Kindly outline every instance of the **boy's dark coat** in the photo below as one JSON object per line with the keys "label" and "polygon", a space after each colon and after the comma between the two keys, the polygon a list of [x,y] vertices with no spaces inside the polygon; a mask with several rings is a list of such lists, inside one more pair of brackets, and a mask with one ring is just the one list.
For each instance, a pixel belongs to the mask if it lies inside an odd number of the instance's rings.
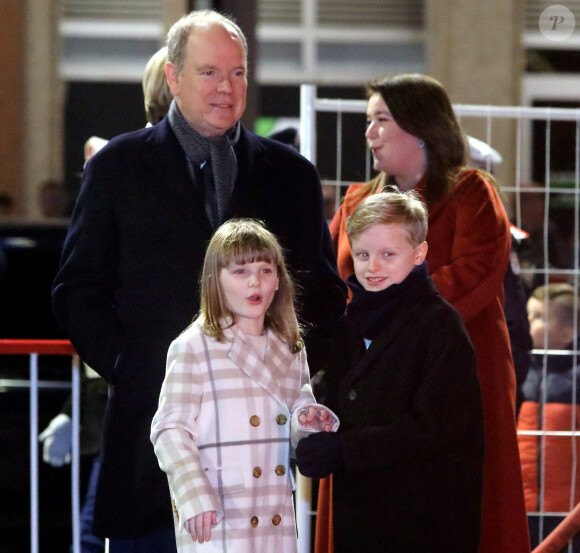
{"label": "boy's dark coat", "polygon": [[356,551],[375,552],[446,552],[477,553],[479,545],[484,452],[483,416],[473,348],[459,316],[447,302],[439,296],[429,276],[422,285],[413,305],[406,304],[395,307],[383,330],[366,352],[363,342],[347,317],[343,319],[343,330],[324,378],[324,400],[341,418],[340,441],[347,469],[334,473],[334,535],[336,552]]}

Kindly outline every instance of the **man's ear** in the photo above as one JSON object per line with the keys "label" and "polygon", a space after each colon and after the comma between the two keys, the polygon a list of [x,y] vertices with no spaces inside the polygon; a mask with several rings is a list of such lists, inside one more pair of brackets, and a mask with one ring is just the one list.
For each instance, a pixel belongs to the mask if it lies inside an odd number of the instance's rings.
{"label": "man's ear", "polygon": [[415,265],[421,265],[424,261],[426,257],[428,249],[428,245],[426,241],[423,241],[422,243],[417,246],[415,254]]}
{"label": "man's ear", "polygon": [[175,96],[178,91],[179,86],[179,73],[176,66],[173,62],[167,62],[165,66],[165,73],[167,80],[171,93]]}

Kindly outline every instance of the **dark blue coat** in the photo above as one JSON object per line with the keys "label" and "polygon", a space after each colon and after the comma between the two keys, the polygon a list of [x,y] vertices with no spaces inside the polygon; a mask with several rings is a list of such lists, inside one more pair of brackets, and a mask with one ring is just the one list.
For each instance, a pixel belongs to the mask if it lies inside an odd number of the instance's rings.
{"label": "dark blue coat", "polygon": [[359,551],[367,553],[478,553],[480,540],[484,454],[484,435],[482,407],[473,347],[459,315],[437,292],[431,278],[427,277],[422,285],[414,287],[405,299],[391,308],[380,332],[367,350],[349,315],[344,318],[344,326],[323,380],[324,402],[340,417],[341,425],[338,432],[344,467],[333,474],[334,547],[337,553]]}
{"label": "dark blue coat", "polygon": [[[158,125],[117,137],[87,163],[83,182],[63,251],[62,265],[54,283],[53,300],[56,316],[82,358],[110,383],[110,397],[105,417],[102,466],[96,500],[94,528],[97,534],[120,539],[139,537],[161,527],[173,527],[166,476],[159,469],[149,438],[151,420],[157,407],[159,391],[164,375],[168,346],[192,320],[199,306],[198,278],[212,230],[199,192],[189,176],[185,156],[166,119]],[[227,217],[252,217],[262,219],[279,238],[286,251],[289,267],[302,289],[302,318],[323,330],[344,312],[346,290],[336,271],[335,257],[324,217],[320,181],[313,165],[291,148],[243,130],[235,150],[238,162],[238,175]]]}

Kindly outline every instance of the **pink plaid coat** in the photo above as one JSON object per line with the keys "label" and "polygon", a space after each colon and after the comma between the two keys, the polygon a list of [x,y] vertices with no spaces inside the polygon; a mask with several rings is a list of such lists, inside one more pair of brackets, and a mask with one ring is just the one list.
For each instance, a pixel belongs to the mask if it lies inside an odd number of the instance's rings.
{"label": "pink plaid coat", "polygon": [[[208,337],[194,324],[172,343],[168,353],[166,377],[161,390],[158,410],[152,422],[151,438],[161,469],[167,473],[173,502],[178,552],[292,553],[296,551],[297,543],[292,492],[293,483],[289,464],[291,441],[295,445],[301,436],[294,411],[299,407],[314,403],[305,351],[292,354],[284,343],[269,330],[260,344],[236,327],[227,330],[228,341],[223,343]],[[216,510],[219,523],[212,531],[211,541],[200,545],[193,541],[187,530],[186,521],[196,514]]]}

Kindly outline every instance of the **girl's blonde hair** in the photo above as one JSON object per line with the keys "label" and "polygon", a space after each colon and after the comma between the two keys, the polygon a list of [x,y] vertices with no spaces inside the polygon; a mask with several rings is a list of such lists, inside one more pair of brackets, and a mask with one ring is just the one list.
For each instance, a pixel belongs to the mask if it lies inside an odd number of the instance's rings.
{"label": "girl's blonde hair", "polygon": [[420,199],[419,194],[415,191],[401,192],[395,185],[387,185],[380,193],[370,196],[361,201],[347,221],[347,234],[350,242],[370,227],[377,224],[403,224],[407,231],[409,243],[415,248],[425,241],[428,229],[428,218],[426,206]]}
{"label": "girl's blonde hair", "polygon": [[162,47],[151,57],[146,66],[142,81],[142,86],[144,97],[144,104],[147,121],[153,125],[162,120],[168,112],[173,96],[170,90],[165,74],[165,65],[167,61],[167,47]]}
{"label": "girl's blonde hair", "polygon": [[304,347],[294,305],[295,294],[293,282],[286,267],[281,247],[276,238],[261,221],[250,219],[232,219],[219,227],[211,239],[206,252],[200,284],[201,295],[200,310],[196,320],[205,334],[221,341],[225,340],[224,330],[236,324],[236,317],[228,308],[220,281],[220,271],[231,263],[242,264],[261,261],[271,263],[276,266],[279,284],[273,300],[266,312],[264,322],[264,328],[269,328],[282,340],[287,343],[294,354]]}

